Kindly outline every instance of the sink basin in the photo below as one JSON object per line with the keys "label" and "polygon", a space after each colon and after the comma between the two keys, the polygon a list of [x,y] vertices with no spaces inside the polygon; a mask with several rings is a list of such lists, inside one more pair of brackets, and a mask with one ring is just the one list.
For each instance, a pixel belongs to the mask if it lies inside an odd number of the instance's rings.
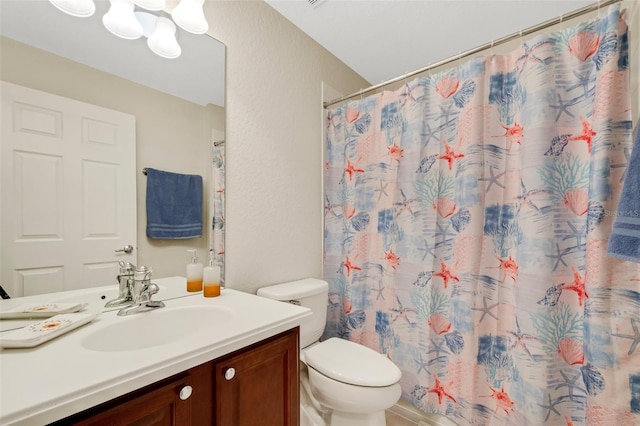
{"label": "sink basin", "polygon": [[152,311],[135,314],[129,317],[118,317],[116,322],[98,329],[90,335],[83,339],[82,346],[90,350],[108,352],[133,351],[173,343],[199,331],[210,329],[207,324],[226,323],[233,319],[234,311],[226,307],[218,306],[181,306],[179,307],[166,307]]}

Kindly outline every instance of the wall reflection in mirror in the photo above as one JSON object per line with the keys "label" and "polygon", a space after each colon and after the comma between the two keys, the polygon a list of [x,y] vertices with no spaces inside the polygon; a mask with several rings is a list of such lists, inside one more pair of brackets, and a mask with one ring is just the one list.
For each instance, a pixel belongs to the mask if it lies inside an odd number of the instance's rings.
{"label": "wall reflection in mirror", "polygon": [[[111,34],[102,24],[102,17],[109,9],[109,1],[96,0],[96,12],[88,18],[72,17],[58,10],[48,1],[3,0],[0,4],[0,79],[2,83],[2,134],[0,208],[1,236],[0,283],[11,297],[15,297],[117,284],[118,261],[151,267],[155,278],[184,276],[189,249],[196,249],[201,261],[206,261],[210,249],[214,250],[215,265],[224,266],[224,153],[225,45],[206,35],[191,34],[178,28],[175,35],[182,49],[179,59],[165,59],[150,52],[144,36],[137,40],[125,40]],[[147,167],[181,174],[200,175],[203,179],[203,231],[201,237],[185,239],[149,239],[146,234],[146,177],[141,171]],[[130,244],[134,249],[129,253],[122,249]]]}

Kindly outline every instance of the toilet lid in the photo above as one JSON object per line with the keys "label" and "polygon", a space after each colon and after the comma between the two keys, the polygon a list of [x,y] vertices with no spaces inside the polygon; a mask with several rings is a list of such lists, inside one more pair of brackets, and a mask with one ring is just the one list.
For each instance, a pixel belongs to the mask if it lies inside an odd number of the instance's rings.
{"label": "toilet lid", "polygon": [[380,387],[389,386],[398,382],[402,376],[398,367],[383,355],[369,348],[350,341],[338,338],[330,338],[311,347],[305,351],[305,361],[308,365],[329,378],[345,383],[362,386]]}

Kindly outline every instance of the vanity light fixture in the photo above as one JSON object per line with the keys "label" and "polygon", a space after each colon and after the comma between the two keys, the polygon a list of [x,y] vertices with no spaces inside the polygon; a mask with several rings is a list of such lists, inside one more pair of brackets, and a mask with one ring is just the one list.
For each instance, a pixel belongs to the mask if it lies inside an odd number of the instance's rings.
{"label": "vanity light fixture", "polygon": [[93,0],[49,0],[53,5],[61,11],[73,16],[80,17],[88,17],[93,15],[95,11],[95,5]]}
{"label": "vanity light fixture", "polygon": [[179,57],[181,54],[181,48],[177,42],[175,34],[177,29],[174,23],[171,19],[145,12],[135,12],[137,20],[142,23],[143,30],[143,34],[147,39],[147,45],[157,55],[165,58],[172,59]]}
{"label": "vanity light fixture", "polygon": [[[110,9],[102,18],[103,24],[112,34],[125,39],[137,39],[144,35],[147,39],[147,44],[154,53],[162,57],[172,59],[181,55],[181,49],[176,38],[176,24],[184,30],[196,34],[203,34],[207,32],[208,26],[203,10],[204,0],[181,0],[171,13],[172,20],[162,15],[162,11],[166,6],[166,0],[110,0]],[[48,0],[58,9],[70,15],[78,17],[88,17],[93,15],[95,11],[95,5],[93,0]],[[160,16],[149,12],[136,11],[136,7],[149,11],[160,12]]]}
{"label": "vanity light fixture", "polygon": [[130,0],[110,0],[111,5],[109,11],[103,16],[102,20],[104,25],[112,34],[125,39],[139,39],[143,34],[143,28],[141,23],[136,18],[134,12],[135,4]]}
{"label": "vanity light fixture", "polygon": [[172,10],[172,17],[176,24],[186,31],[196,34],[202,34],[208,31],[208,24],[204,16],[203,5],[205,0],[183,0]]}

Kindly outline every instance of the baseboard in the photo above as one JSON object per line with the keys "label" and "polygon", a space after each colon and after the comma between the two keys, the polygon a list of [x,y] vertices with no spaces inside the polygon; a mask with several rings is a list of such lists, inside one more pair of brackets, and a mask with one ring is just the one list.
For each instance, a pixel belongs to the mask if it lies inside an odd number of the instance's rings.
{"label": "baseboard", "polygon": [[400,399],[394,406],[388,409],[395,414],[405,418],[417,424],[423,422],[422,424],[438,426],[457,426],[457,424],[453,421],[440,414],[428,414],[421,411],[408,402]]}
{"label": "baseboard", "polygon": [[396,404],[388,409],[393,413],[417,423],[425,418],[425,413],[423,413],[408,402],[403,400],[399,400]]}

